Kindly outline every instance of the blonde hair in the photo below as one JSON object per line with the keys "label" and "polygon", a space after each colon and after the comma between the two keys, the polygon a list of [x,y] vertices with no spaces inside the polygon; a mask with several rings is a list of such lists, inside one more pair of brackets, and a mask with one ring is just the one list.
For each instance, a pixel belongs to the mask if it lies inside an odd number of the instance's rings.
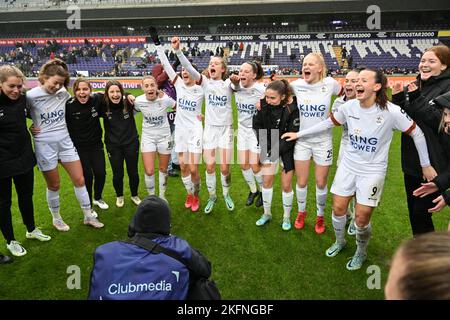
{"label": "blonde hair", "polygon": [[0,67],[0,83],[2,83],[6,81],[9,77],[15,77],[19,78],[24,82],[26,79],[21,70],[16,67],[12,65],[4,65]]}
{"label": "blonde hair", "polygon": [[143,84],[145,80],[150,79],[154,80],[156,84],[157,85],[158,85],[157,82],[156,78],[154,76],[150,75],[147,75],[143,77],[142,80],[142,84]]}
{"label": "blonde hair", "polygon": [[443,107],[442,111],[442,115],[441,120],[439,124],[438,131],[438,133],[443,132],[445,133],[447,132],[444,132],[445,124],[444,117],[445,119],[445,110],[447,109],[450,114],[450,107]]}
{"label": "blonde hair", "polygon": [[57,59],[52,59],[54,60],[50,60],[42,66],[39,72],[39,74],[38,79],[41,84],[44,84],[44,81],[49,78],[56,75],[60,76],[64,78],[64,87],[68,87],[70,80],[70,76],[68,68],[66,64],[66,63],[61,60]]}
{"label": "blonde hair", "polygon": [[327,68],[323,55],[320,53],[313,52],[306,55],[306,57],[302,60],[304,61],[309,57],[311,56],[315,58],[319,64],[320,65],[322,66],[322,71],[320,75],[319,74],[319,79],[320,81],[324,79],[326,77],[327,73]]}

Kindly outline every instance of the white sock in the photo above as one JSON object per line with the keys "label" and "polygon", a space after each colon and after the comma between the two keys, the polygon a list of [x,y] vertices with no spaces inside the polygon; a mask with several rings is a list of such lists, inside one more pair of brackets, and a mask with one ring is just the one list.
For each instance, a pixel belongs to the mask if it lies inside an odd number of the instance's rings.
{"label": "white sock", "polygon": [[167,182],[167,173],[166,173],[159,171],[159,195],[161,198],[165,198],[165,194]]}
{"label": "white sock", "polygon": [[182,181],[188,194],[192,194],[193,192],[193,184],[191,179],[191,175],[189,174],[188,176],[184,177],[182,177]]}
{"label": "white sock", "polygon": [[345,242],[345,228],[347,219],[347,215],[340,216],[336,216],[333,211],[332,216],[332,224],[335,232],[336,240],[337,243],[342,244]]}
{"label": "white sock", "polygon": [[241,169],[243,176],[249,187],[251,192],[253,193],[257,192],[257,189],[253,173],[254,172],[250,169],[245,170]]}
{"label": "white sock", "polygon": [[317,212],[317,216],[324,216],[326,203],[328,191],[328,189],[326,185],[324,189],[319,189],[316,185],[316,198]]}
{"label": "white sock", "polygon": [[53,219],[61,219],[60,213],[60,206],[59,189],[58,191],[54,191],[50,190],[47,187],[46,194],[46,195],[48,206],[52,215]]}
{"label": "white sock", "polygon": [[76,197],[84,214],[85,217],[90,217],[92,213],[90,199],[89,200],[89,195],[85,186],[79,187],[75,187],[74,185],[74,189]]}
{"label": "white sock", "polygon": [[199,196],[199,194],[201,186],[201,182],[200,180],[197,182],[192,182],[192,187],[193,185],[192,191],[194,196],[197,197]]}
{"label": "white sock", "polygon": [[223,195],[224,197],[228,195],[229,194],[229,190],[231,183],[231,176],[230,172],[227,176],[224,176],[221,172],[221,180]]}
{"label": "white sock", "polygon": [[263,183],[263,179],[262,175],[261,170],[259,172],[255,173],[254,174],[255,179],[258,185],[259,190],[260,190],[261,192]]}
{"label": "white sock", "polygon": [[296,183],[296,193],[298,209],[299,212],[305,212],[306,210],[306,206],[307,190],[307,186],[306,186],[303,188],[299,187]]}
{"label": "white sock", "polygon": [[357,247],[356,254],[363,255],[365,255],[367,251],[367,247],[371,236],[371,232],[372,230],[370,222],[369,224],[363,227],[360,227],[356,225],[356,241]]}
{"label": "white sock", "polygon": [[216,176],[215,172],[211,174],[210,175],[207,171],[206,174],[206,183],[209,194],[211,199],[214,198],[216,198]]}
{"label": "white sock", "polygon": [[273,188],[267,188],[267,189],[263,187],[262,189],[263,205],[264,210],[264,214],[271,215],[271,208],[273,193]]}
{"label": "white sock", "polygon": [[293,191],[287,193],[283,191],[282,193],[283,211],[284,209],[283,218],[290,218],[294,194]]}
{"label": "white sock", "polygon": [[155,177],[154,175],[148,176],[146,173],[145,175],[145,180],[146,188],[147,190],[149,195],[155,195]]}

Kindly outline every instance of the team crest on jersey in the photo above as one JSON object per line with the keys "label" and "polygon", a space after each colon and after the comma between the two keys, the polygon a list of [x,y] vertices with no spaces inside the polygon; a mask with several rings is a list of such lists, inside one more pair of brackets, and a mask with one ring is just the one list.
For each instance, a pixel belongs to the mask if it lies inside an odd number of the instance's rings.
{"label": "team crest on jersey", "polygon": [[354,131],[355,136],[356,135],[360,135],[362,131],[360,128],[355,128]]}
{"label": "team crest on jersey", "polygon": [[378,125],[382,125],[384,121],[384,118],[382,116],[378,116],[376,120],[376,124]]}
{"label": "team crest on jersey", "polygon": [[327,87],[326,86],[322,86],[320,90],[321,90],[322,93],[326,93],[327,91]]}

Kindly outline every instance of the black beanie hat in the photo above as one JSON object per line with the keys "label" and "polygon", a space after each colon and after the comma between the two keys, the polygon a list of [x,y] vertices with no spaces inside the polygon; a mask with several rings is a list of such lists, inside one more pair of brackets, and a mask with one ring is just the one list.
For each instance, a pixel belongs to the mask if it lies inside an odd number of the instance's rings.
{"label": "black beanie hat", "polygon": [[136,233],[153,233],[165,235],[170,235],[170,227],[171,213],[167,202],[157,196],[153,195],[145,198],[138,206],[135,214],[130,221],[128,234],[131,238]]}
{"label": "black beanie hat", "polygon": [[442,108],[449,108],[450,110],[450,91],[437,97],[433,100],[434,104],[439,107]]}

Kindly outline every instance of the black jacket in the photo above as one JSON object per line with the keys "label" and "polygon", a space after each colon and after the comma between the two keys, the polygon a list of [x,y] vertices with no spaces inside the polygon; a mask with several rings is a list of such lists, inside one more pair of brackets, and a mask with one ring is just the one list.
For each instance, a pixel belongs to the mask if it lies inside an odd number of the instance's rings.
{"label": "black jacket", "polygon": [[[445,172],[447,166],[449,161],[446,154],[445,146],[442,141],[435,126],[430,124],[431,119],[440,118],[442,113],[436,110],[432,110],[429,101],[444,93],[450,91],[450,68],[447,68],[443,73],[438,76],[429,78],[427,81],[422,81],[419,75],[417,79],[419,90],[409,95],[406,90],[393,96],[391,101],[398,105],[414,120],[424,133],[426,140],[431,163],[435,170],[439,173]],[[402,168],[404,173],[410,175],[418,177],[422,177],[422,171],[417,151],[412,138],[407,135],[402,135],[401,153],[402,161]]]}
{"label": "black jacket", "polygon": [[30,136],[27,128],[26,117],[26,99],[25,95],[21,95],[18,100],[11,100],[0,91],[0,178],[6,178],[26,173],[33,168],[36,163],[35,156],[33,152]]}
{"label": "black jacket", "polygon": [[102,138],[103,133],[99,118],[101,113],[101,106],[103,95],[95,94],[91,96],[86,104],[82,104],[75,98],[71,98],[66,104],[66,121],[68,130],[71,138],[76,148],[79,150],[94,148],[99,148],[103,147]]}
{"label": "black jacket", "polygon": [[104,120],[104,126],[105,134],[104,141],[107,148],[124,147],[129,145],[139,139],[134,116],[134,110],[124,96],[122,103],[116,104],[109,103],[109,108],[104,101],[102,104],[102,116]]}
{"label": "black jacket", "polygon": [[[255,131],[261,151],[260,155],[261,159],[261,162],[269,158],[276,160],[280,156],[284,164],[283,171],[288,172],[294,169],[294,157],[293,157],[296,140],[288,142],[280,137],[287,132],[299,132],[299,113],[295,97],[294,100],[291,104],[286,105],[274,106],[268,105],[264,99],[260,100],[261,106],[261,110],[257,111],[253,118],[253,128]],[[275,145],[272,145],[271,133],[273,129],[278,130],[279,138],[275,143]],[[267,131],[266,141],[259,141],[264,137],[260,137],[260,129],[266,129]],[[273,151],[279,149],[279,154],[277,155],[272,154]]]}

